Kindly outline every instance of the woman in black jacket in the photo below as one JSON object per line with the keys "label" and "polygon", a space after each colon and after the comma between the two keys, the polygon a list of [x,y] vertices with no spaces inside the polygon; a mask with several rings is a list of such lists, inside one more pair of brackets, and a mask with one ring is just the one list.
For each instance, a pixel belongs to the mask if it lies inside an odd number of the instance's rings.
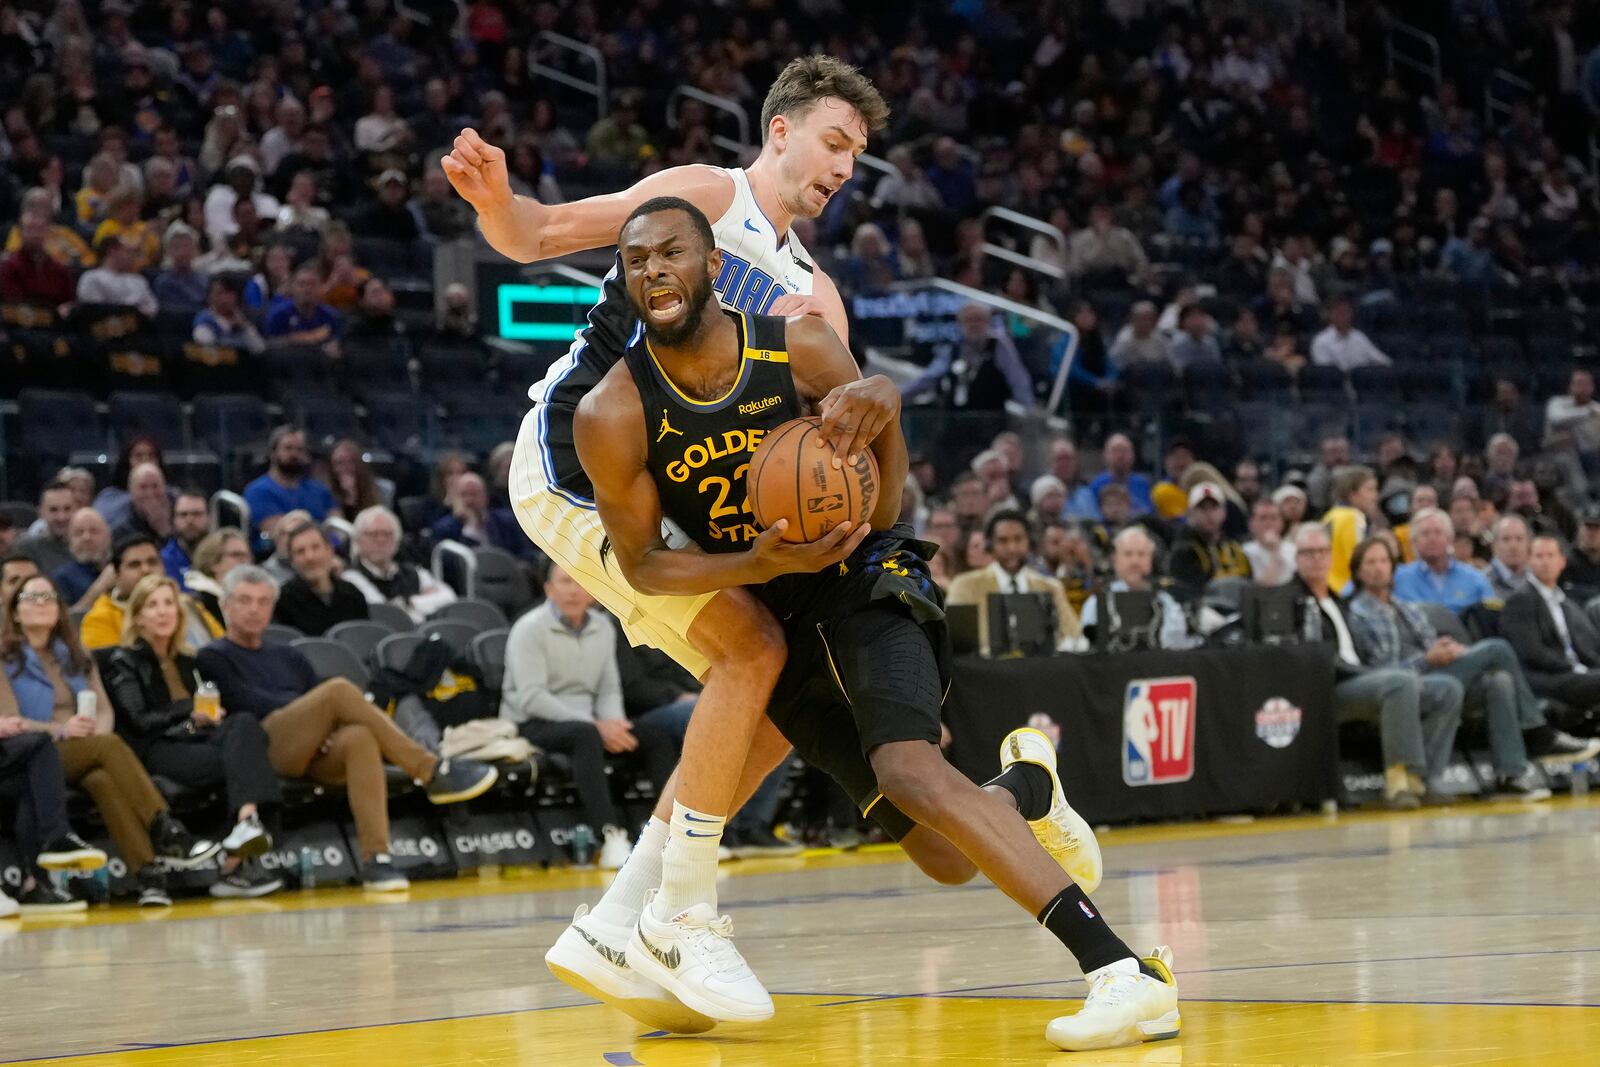
{"label": "woman in black jacket", "polygon": [[221,897],[262,896],[283,884],[245,861],[269,851],[273,840],[262,819],[275,823],[282,797],[278,780],[268,761],[268,740],[256,716],[228,716],[218,703],[215,718],[203,706],[197,710],[195,695],[202,683],[194,656],[179,627],[181,612],[177,582],[159,573],[142,578],[128,600],[122,643],[103,654],[102,678],[116,714],[117,727],[150,772],[196,788],[225,787],[230,811],[238,821],[222,845],[229,856],[222,880],[211,888],[212,895]]}

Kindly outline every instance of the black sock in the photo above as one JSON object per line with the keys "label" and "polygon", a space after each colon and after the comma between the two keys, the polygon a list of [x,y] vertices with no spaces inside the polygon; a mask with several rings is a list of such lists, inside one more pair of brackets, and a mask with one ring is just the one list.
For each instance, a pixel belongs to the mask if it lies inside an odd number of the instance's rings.
{"label": "black sock", "polygon": [[1031,821],[1042,818],[1049,812],[1053,798],[1053,789],[1049,773],[1037,764],[1019,760],[985,785],[993,785],[1004,789],[1015,797],[1018,809],[1025,819]]}
{"label": "black sock", "polygon": [[[1139,957],[1110,928],[1078,885],[1073,884],[1062,890],[1037,916],[1039,922],[1063,943],[1074,956],[1086,974],[1120,960]],[[1150,973],[1141,962],[1141,970]]]}

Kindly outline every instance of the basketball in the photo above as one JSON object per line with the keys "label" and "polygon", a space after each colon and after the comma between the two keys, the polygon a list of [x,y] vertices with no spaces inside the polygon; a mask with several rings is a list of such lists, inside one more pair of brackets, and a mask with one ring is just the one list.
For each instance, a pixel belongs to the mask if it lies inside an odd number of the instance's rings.
{"label": "basketball", "polygon": [[879,490],[879,470],[871,450],[861,449],[854,466],[833,467],[834,450],[821,434],[821,418],[807,417],[789,421],[768,433],[751,460],[747,478],[747,494],[757,526],[767,528],[782,518],[790,521],[782,536],[785,541],[800,543],[818,540],[843,521],[859,525],[873,513]]}

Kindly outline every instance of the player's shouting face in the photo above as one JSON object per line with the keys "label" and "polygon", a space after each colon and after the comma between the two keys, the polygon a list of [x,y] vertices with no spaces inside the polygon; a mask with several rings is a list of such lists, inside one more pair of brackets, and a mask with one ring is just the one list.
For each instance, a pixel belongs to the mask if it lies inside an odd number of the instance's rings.
{"label": "player's shouting face", "polygon": [[712,299],[713,281],[722,264],[721,252],[716,249],[705,218],[683,209],[671,208],[638,215],[625,225],[618,238],[626,289],[635,313],[644,324],[651,343],[673,347],[696,335]]}

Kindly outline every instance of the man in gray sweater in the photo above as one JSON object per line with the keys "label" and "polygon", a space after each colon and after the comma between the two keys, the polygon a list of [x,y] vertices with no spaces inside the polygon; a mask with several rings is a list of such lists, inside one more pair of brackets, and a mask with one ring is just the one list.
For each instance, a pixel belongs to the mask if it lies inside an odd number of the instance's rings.
{"label": "man in gray sweater", "polygon": [[552,564],[544,589],[547,601],[515,621],[507,641],[500,718],[516,724],[520,733],[540,750],[566,755],[587,823],[604,837],[598,861],[602,869],[619,869],[630,851],[630,842],[612,798],[605,770],[606,755],[640,751],[641,741],[626,718],[616,655],[617,628],[609,616],[594,609],[591,596],[561,568]]}

